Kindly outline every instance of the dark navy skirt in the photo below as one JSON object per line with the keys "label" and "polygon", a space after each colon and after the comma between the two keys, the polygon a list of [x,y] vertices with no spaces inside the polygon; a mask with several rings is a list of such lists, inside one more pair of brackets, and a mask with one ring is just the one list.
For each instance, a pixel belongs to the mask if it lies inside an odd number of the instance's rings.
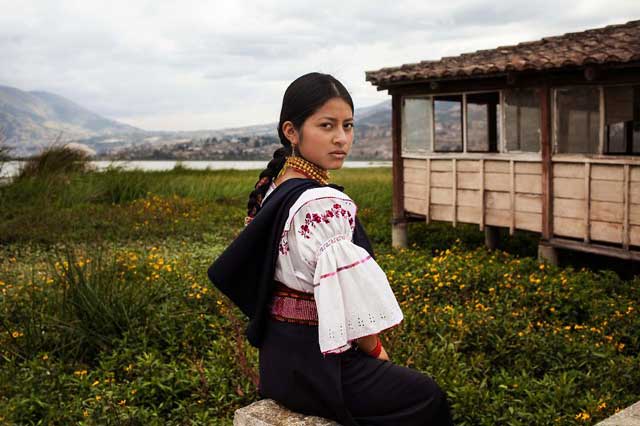
{"label": "dark navy skirt", "polygon": [[317,326],[289,323],[268,319],[263,342],[259,350],[259,362],[260,376],[259,393],[262,398],[270,398],[293,411],[304,414],[318,416],[337,421],[344,426],[425,426],[429,425],[444,426],[452,425],[451,415],[445,395],[433,379],[416,370],[371,357],[354,346],[349,350],[340,354],[329,354],[323,356],[319,348]]}

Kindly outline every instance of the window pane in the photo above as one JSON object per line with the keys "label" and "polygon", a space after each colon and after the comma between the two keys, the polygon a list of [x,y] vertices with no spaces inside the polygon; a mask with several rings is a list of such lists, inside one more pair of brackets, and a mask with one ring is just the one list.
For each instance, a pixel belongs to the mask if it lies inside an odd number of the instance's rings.
{"label": "window pane", "polygon": [[434,97],[435,119],[435,151],[448,152],[461,152],[463,147],[462,136],[462,95],[454,95],[452,96],[442,96]]}
{"label": "window pane", "polygon": [[514,89],[504,91],[505,113],[506,143],[507,151],[540,152],[540,108],[539,99],[534,89]]}
{"label": "window pane", "polygon": [[597,153],[599,142],[599,88],[582,87],[584,88],[575,88],[557,89],[557,101],[558,127],[557,131],[558,139],[558,153]]}
{"label": "window pane", "polygon": [[628,86],[626,87],[607,87],[604,89],[605,93],[605,122],[606,126],[605,131],[605,153],[612,154],[625,154],[628,152],[627,148],[630,143],[629,139],[633,136],[628,131],[629,127],[633,121],[633,88]]}
{"label": "window pane", "polygon": [[497,152],[498,128],[498,113],[499,95],[496,91],[492,93],[470,94],[466,96],[467,102],[467,151],[476,152]]}
{"label": "window pane", "polygon": [[403,152],[411,153],[412,152],[427,152],[431,151],[432,106],[430,98],[403,98],[402,128],[401,132],[402,138],[402,146]]}

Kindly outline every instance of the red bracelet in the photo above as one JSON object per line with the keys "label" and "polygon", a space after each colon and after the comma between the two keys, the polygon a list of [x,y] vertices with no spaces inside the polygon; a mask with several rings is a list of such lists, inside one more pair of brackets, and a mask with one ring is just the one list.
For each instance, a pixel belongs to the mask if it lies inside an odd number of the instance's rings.
{"label": "red bracelet", "polygon": [[375,358],[376,358],[380,355],[382,348],[381,341],[379,337],[380,336],[376,336],[377,342],[375,347],[372,351],[368,352],[369,355]]}

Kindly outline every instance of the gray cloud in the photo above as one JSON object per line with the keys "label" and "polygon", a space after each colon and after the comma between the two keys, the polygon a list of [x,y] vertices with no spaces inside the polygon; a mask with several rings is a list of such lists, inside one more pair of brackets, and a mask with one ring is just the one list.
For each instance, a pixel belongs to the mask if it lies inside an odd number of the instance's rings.
{"label": "gray cloud", "polygon": [[437,3],[402,0],[391,2],[340,1],[326,0],[321,5],[291,0],[251,2],[214,2],[186,0],[179,4],[163,0],[133,2],[121,0],[108,2],[60,0],[56,2],[25,0],[16,8],[13,0],[0,0],[0,50],[3,56],[0,66],[0,83],[28,90],[47,90],[64,96],[103,115],[148,129],[189,129],[214,128],[271,122],[277,117],[283,92],[289,82],[301,74],[314,70],[335,74],[350,90],[358,107],[382,101],[386,96],[364,81],[364,71],[520,42],[640,18],[640,2],[629,0],[537,1],[451,0]]}

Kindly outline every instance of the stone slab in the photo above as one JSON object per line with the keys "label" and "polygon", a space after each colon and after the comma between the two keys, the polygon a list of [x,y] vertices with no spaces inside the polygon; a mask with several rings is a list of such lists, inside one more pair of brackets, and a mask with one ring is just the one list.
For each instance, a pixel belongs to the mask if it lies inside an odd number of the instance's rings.
{"label": "stone slab", "polygon": [[236,426],[341,426],[333,421],[318,417],[305,415],[292,412],[270,399],[263,399],[235,411],[233,425]]}
{"label": "stone slab", "polygon": [[597,424],[596,426],[640,426],[640,401],[639,401],[629,407]]}

